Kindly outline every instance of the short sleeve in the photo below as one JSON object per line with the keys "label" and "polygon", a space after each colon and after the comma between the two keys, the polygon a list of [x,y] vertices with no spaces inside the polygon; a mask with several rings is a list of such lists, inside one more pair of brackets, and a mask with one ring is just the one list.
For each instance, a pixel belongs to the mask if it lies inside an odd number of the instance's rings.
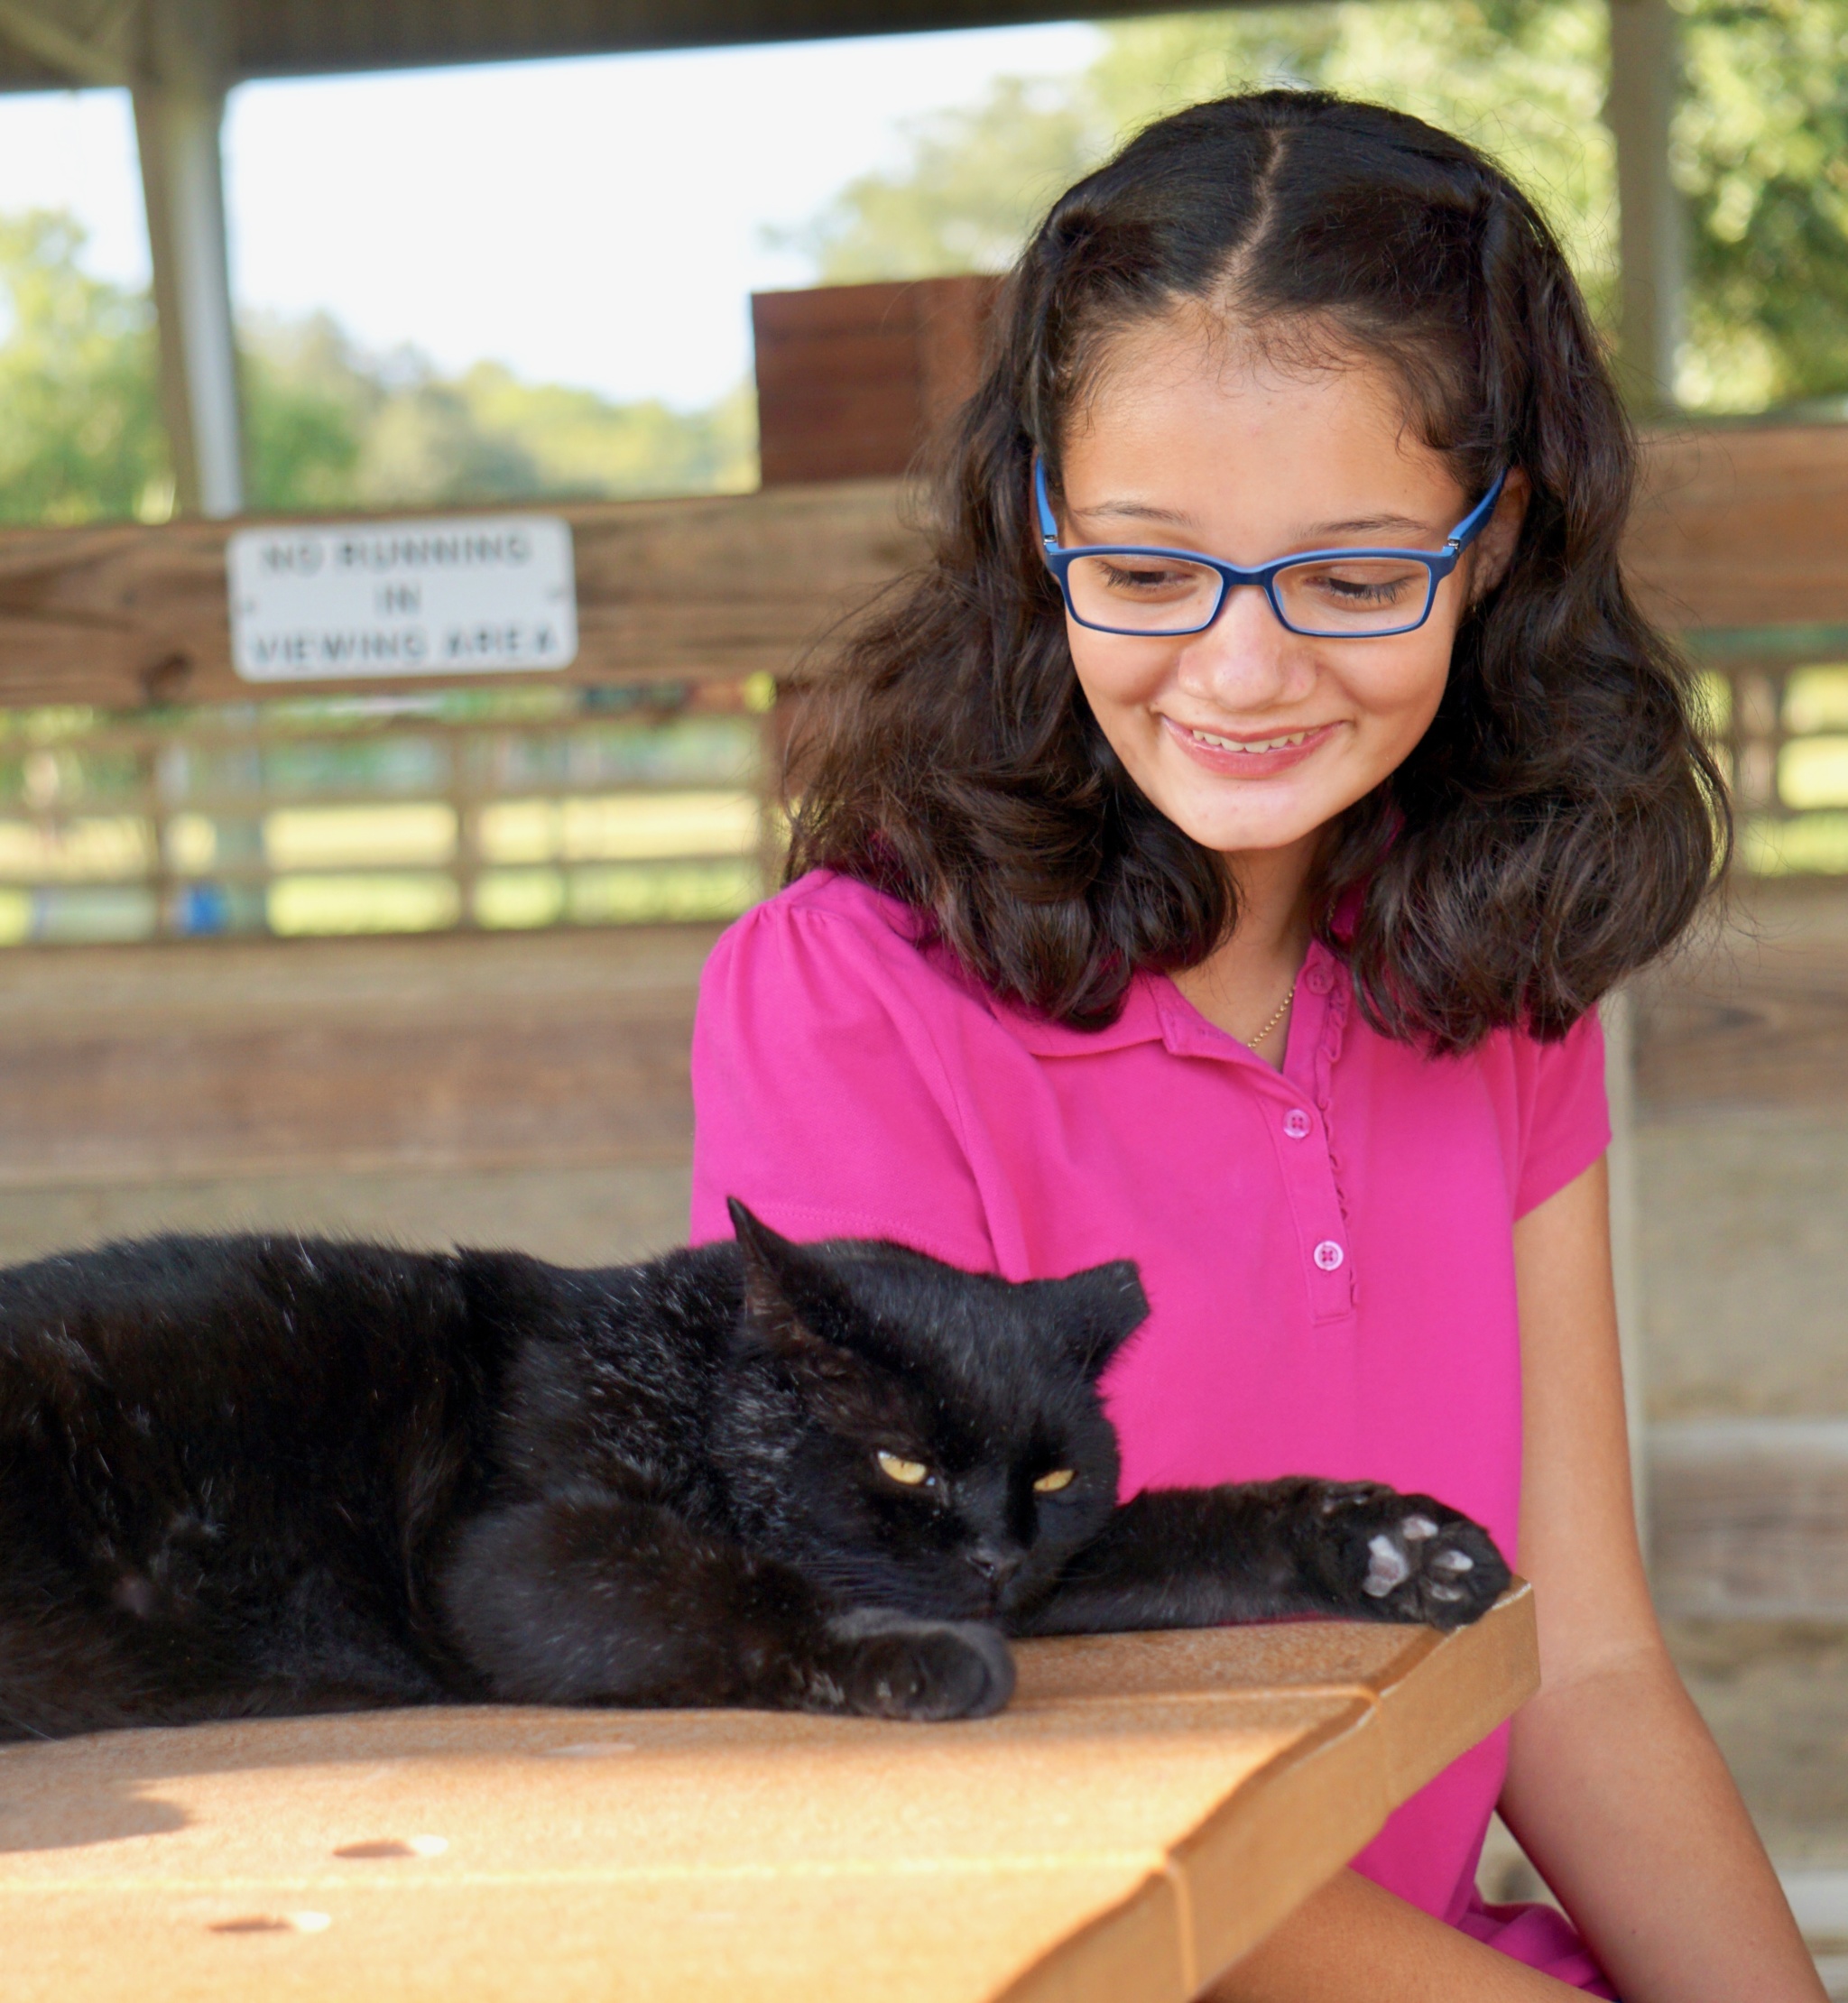
{"label": "short sleeve", "polygon": [[955,1094],[932,1038],[928,1007],[938,978],[915,946],[870,908],[826,909],[800,899],[800,884],[746,915],[718,941],[702,978],[691,1052],[695,1129],[690,1237],[697,1243],[732,1235],[725,1198],[735,1195],[779,1232],[806,1241],[838,1236],[888,1238],[965,1267],[992,1270],[994,1254],[975,1177],[963,1147]]}
{"label": "short sleeve", "polygon": [[1605,1044],[1597,1011],[1590,1010],[1563,1039],[1544,1045],[1524,1038],[1516,1038],[1518,1089],[1524,1102],[1514,1215],[1523,1216],[1575,1178],[1608,1149],[1612,1136],[1605,1069]]}

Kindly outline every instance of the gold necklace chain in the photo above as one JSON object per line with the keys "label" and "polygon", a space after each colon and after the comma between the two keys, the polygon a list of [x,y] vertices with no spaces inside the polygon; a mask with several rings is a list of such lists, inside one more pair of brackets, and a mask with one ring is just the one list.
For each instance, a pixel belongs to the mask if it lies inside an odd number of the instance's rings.
{"label": "gold necklace chain", "polygon": [[1291,1005],[1297,990],[1298,981],[1294,979],[1284,999],[1271,1017],[1255,1036],[1243,1040],[1246,1048],[1255,1050],[1278,1026]]}

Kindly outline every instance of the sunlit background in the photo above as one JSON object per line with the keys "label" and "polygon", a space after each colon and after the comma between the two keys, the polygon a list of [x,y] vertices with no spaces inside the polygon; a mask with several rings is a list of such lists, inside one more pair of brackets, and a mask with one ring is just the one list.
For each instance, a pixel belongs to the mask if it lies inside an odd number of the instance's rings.
{"label": "sunlit background", "polygon": [[[495,1242],[588,1263],[679,1242],[687,1223],[687,1048],[695,982],[714,928],[772,886],[779,843],[767,810],[779,694],[770,677],[647,679],[617,686],[439,688],[190,707],[0,709],[0,946],[119,942],[125,951],[2,953],[0,1259],[174,1226],[327,1229],[423,1243]],[[233,91],[223,136],[252,508],[301,514],[748,492],[759,479],[748,298],[753,291],[1002,269],[1049,197],[1163,109],[1243,84],[1321,85],[1386,101],[1461,131],[1502,158],[1549,212],[1612,340],[1620,308],[1607,0],[1361,0],[1165,18],[247,84]],[[1696,955],[1635,993],[1635,1065],[1618,1056],[1617,1232],[1640,1462],[1653,1487],[1655,1576],[1677,1657],[1732,1759],[1833,1988],[1848,1986],[1848,1353],[1841,1341],[1848,1065],[1841,1054],[1848,855],[1848,645],[1839,626],[1695,632],[1707,727],[1738,788],[1745,919],[1714,982]],[[1681,55],[1672,161],[1686,232],[1685,336],[1673,364],[1671,428],[1848,420],[1848,0],[1676,0]],[[164,522],[173,511],[133,118],[120,92],[0,96],[0,524]],[[1535,1896],[1539,1883],[1500,1832],[1483,1873],[1492,1896]]]}
{"label": "sunlit background", "polygon": [[[752,290],[1003,268],[1048,198],[1138,126],[1170,106],[1250,81],[1317,84],[1384,99],[1461,130],[1503,158],[1550,211],[1602,318],[1614,314],[1613,161],[1606,127],[1607,10],[1603,0],[1384,0],[1357,4],[244,85],[231,97],[225,150],[254,507],[304,512],[745,491],[757,481],[747,300]],[[707,715],[666,688],[321,699],[116,720],[76,709],[0,714],[0,941],[131,938],[167,932],[407,930],[726,915],[760,892],[759,740],[749,710]],[[1848,0],[1695,1],[1683,11],[1685,79],[1674,162],[1693,233],[1677,396],[1691,415],[1843,414],[1848,361]],[[157,402],[147,247],[126,96],[98,90],[0,98],[0,520],[59,523],[169,514],[174,493]],[[1848,870],[1848,668],[1815,661],[1774,693],[1775,715],[1735,716],[1732,682],[1714,679],[1710,707],[1728,753],[1769,760],[1782,811],[1747,828],[1744,858],[1760,872]]]}

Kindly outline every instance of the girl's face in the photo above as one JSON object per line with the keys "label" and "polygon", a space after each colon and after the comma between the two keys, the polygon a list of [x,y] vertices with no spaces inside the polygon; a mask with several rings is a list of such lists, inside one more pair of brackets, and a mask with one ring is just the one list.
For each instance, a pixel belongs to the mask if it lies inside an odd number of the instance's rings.
{"label": "girl's face", "polygon": [[[1283,368],[1194,330],[1166,325],[1123,337],[1065,439],[1061,542],[1155,545],[1192,549],[1249,568],[1298,550],[1367,545],[1437,549],[1475,501],[1408,428],[1395,383],[1381,365],[1358,358],[1323,367]],[[1455,632],[1466,604],[1505,569],[1518,531],[1526,484],[1515,474],[1492,522],[1442,586],[1423,627],[1385,638],[1312,639],[1286,631],[1258,588],[1234,590],[1207,630],[1184,638],[1107,635],[1067,621],[1076,674],[1100,727],[1150,802],[1198,844],[1230,855],[1313,845],[1313,835],[1400,765],[1429,725],[1445,687]]]}

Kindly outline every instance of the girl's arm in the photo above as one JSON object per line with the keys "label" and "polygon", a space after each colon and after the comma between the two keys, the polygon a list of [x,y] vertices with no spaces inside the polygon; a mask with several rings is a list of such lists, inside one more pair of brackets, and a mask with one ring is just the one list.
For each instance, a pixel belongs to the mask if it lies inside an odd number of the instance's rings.
{"label": "girl's arm", "polygon": [[[1824,2003],[1824,1991],[1737,1791],[1668,1656],[1651,1606],[1633,1516],[1610,1260],[1606,1170],[1601,1160],[1515,1225],[1522,1339],[1525,1428],[1520,1563],[1535,1589],[1543,1685],[1515,1719],[1502,1813],[1630,2003]],[[1223,2003],[1539,2003],[1580,1993],[1457,1934],[1350,1872],[1343,1872],[1226,1977],[1212,1993]]]}
{"label": "girl's arm", "polygon": [[1351,1870],[1343,1870],[1207,1992],[1211,2003],[1585,2003],[1584,1992],[1529,1968],[1446,1925]]}
{"label": "girl's arm", "polygon": [[1535,1583],[1542,1689],[1515,1718],[1502,1814],[1606,1969],[1625,2003],[1821,2002],[1825,1993],[1738,1792],[1668,1655],[1651,1604],[1634,1523],[1610,1257],[1606,1168],[1602,1159],[1515,1225],[1525,1409],[1520,1568]]}

